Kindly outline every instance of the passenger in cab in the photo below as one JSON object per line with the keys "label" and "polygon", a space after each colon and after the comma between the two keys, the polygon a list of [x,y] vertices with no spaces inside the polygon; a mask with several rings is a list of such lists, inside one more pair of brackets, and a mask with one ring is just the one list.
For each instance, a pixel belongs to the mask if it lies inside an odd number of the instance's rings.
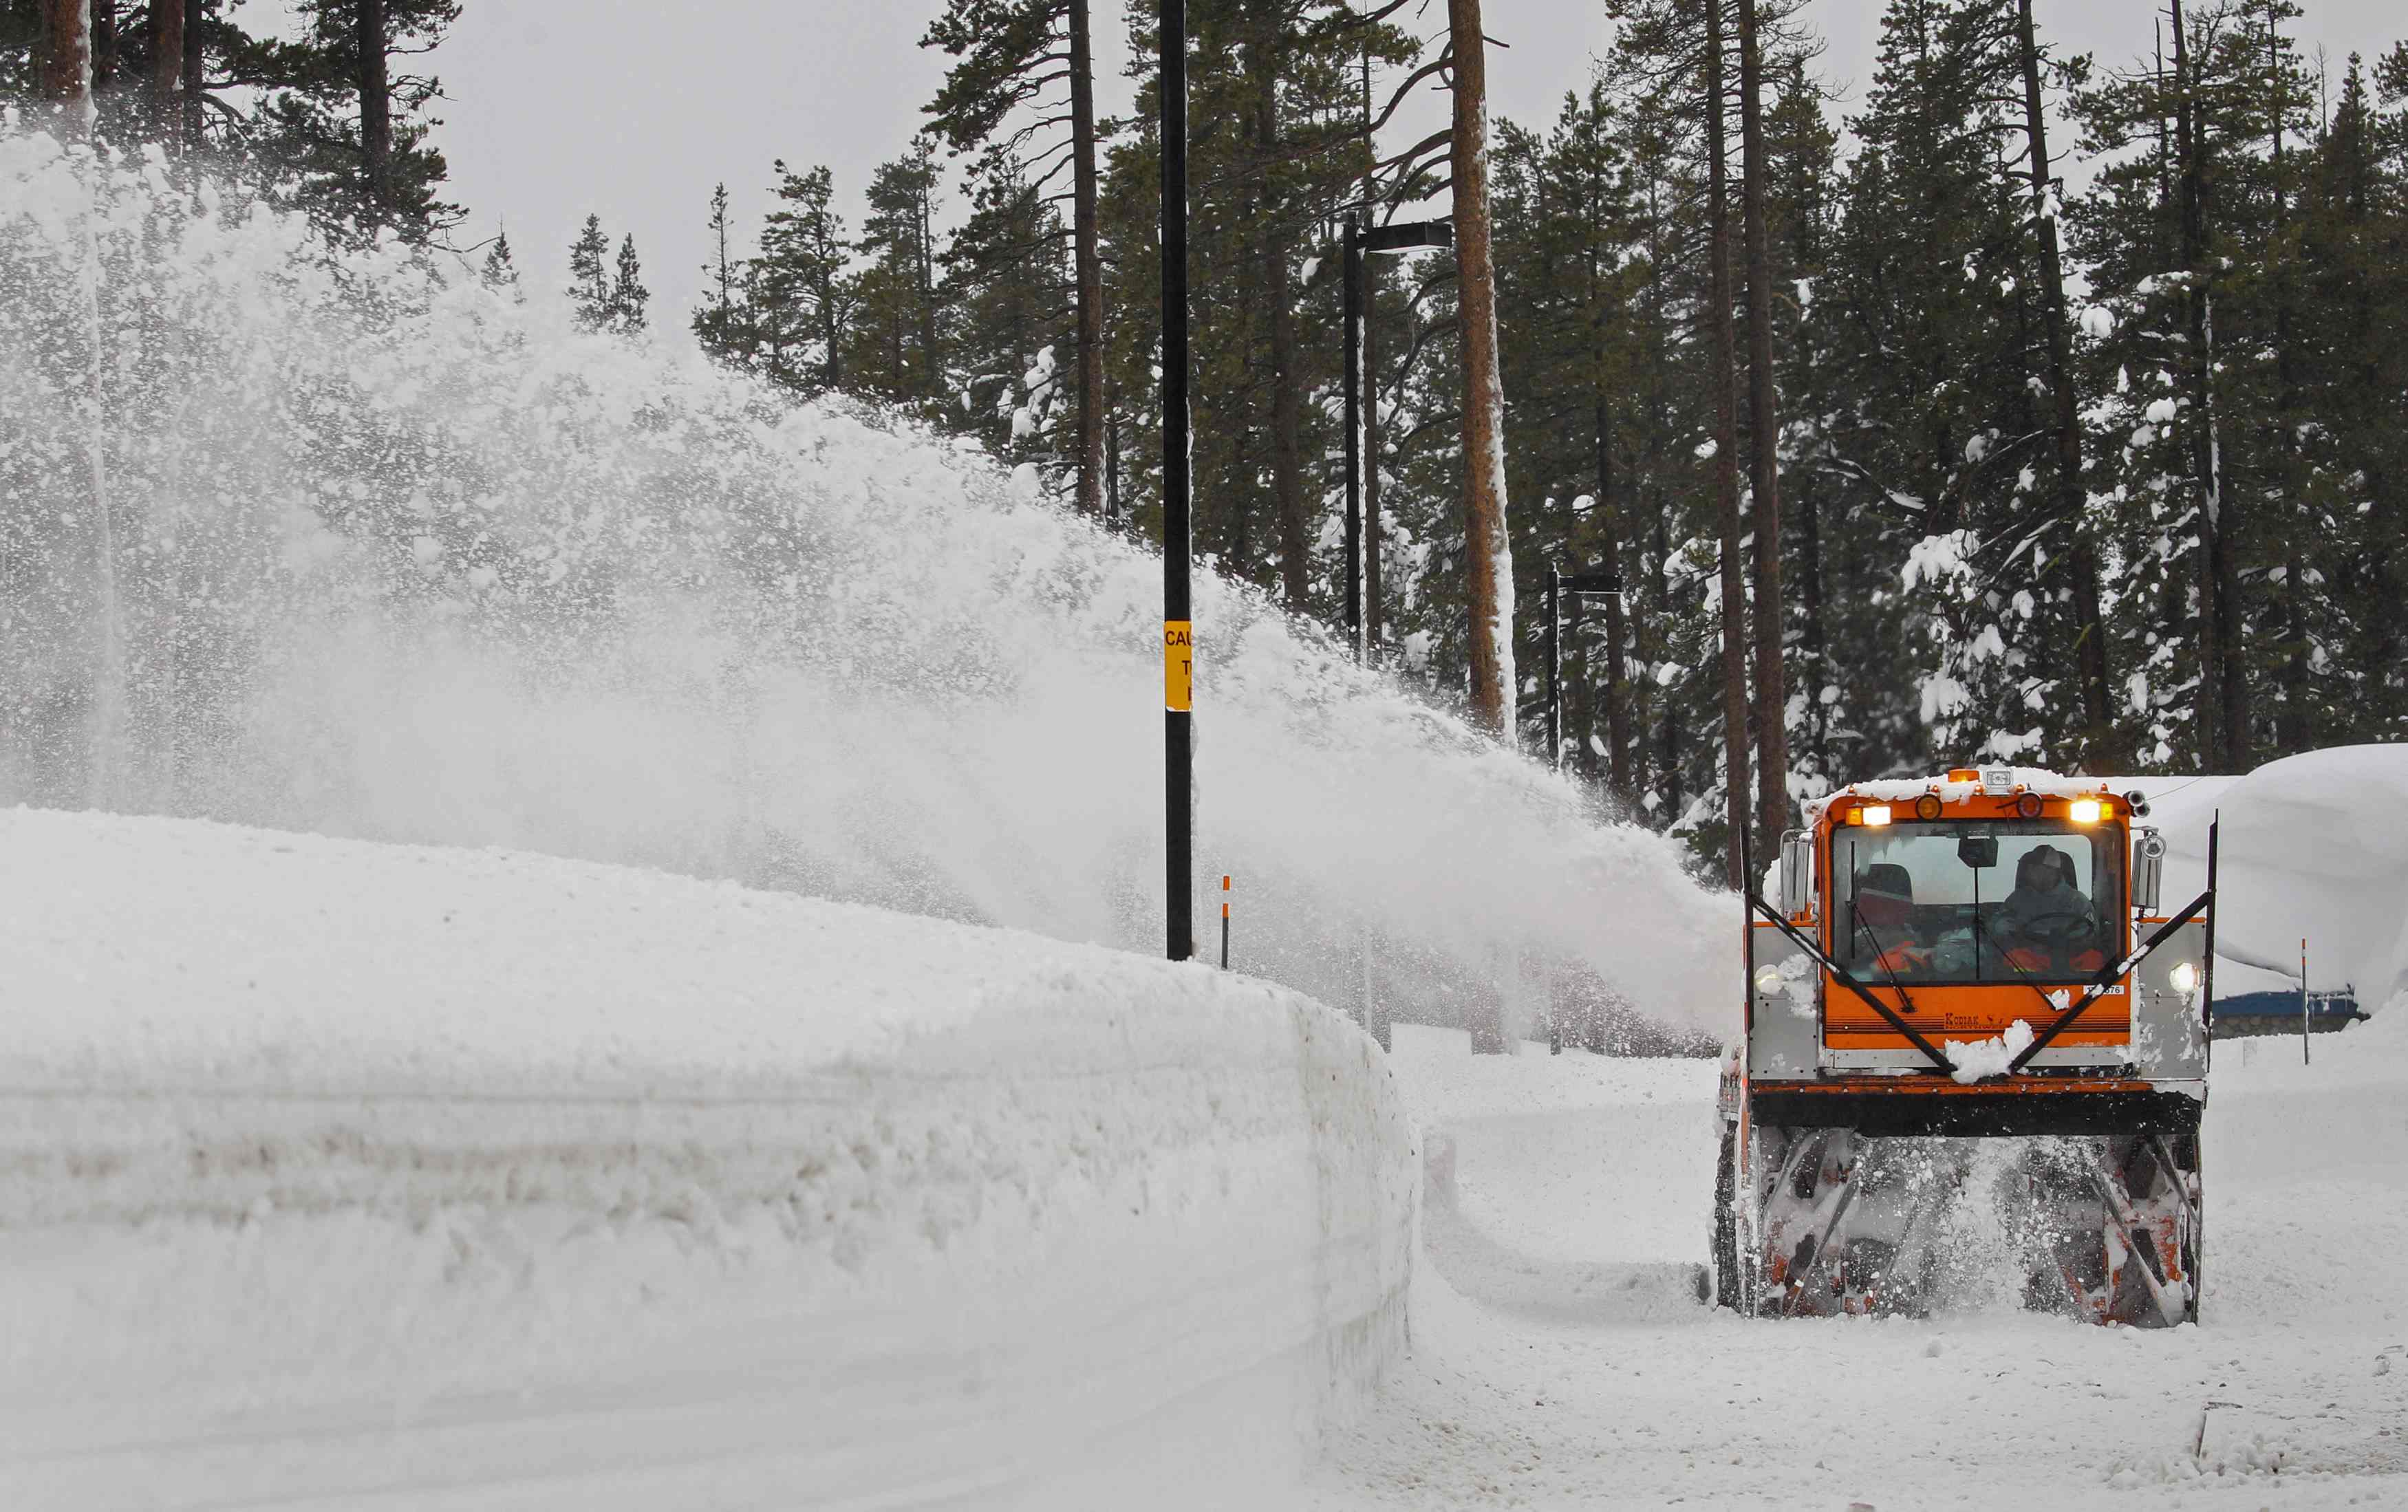
{"label": "passenger in cab", "polygon": [[1904,865],[1877,863],[1864,867],[1856,878],[1854,892],[1856,914],[1852,962],[1878,975],[1905,979],[1928,974],[1931,964],[1931,951],[1915,936],[1912,875]]}

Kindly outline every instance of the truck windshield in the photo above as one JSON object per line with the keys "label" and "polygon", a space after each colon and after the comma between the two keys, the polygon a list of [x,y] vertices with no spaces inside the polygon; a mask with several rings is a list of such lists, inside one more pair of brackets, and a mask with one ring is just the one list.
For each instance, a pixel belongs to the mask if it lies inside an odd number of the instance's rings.
{"label": "truck windshield", "polygon": [[1901,984],[2071,983],[2094,977],[2123,950],[2123,850],[2114,826],[2078,827],[2058,820],[2029,820],[1902,822],[1882,827],[1844,827],[1833,834],[1831,933],[1834,959],[1860,979],[1876,984],[1894,977]]}

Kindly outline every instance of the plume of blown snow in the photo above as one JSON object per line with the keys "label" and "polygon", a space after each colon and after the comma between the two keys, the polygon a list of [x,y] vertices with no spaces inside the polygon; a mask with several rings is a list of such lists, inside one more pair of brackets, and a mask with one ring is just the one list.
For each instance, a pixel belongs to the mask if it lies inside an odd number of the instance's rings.
{"label": "plume of blown snow", "polygon": [[[0,667],[0,801],[189,814],[340,835],[517,848],[626,863],[1153,951],[1163,938],[1157,557],[1028,493],[982,457],[871,413],[826,403],[797,407],[690,351],[575,332],[558,301],[515,302],[438,258],[397,248],[332,253],[300,224],[146,160],[103,154],[0,129],[0,606],[12,653]],[[1350,1006],[1370,989],[1398,1017],[1448,1020],[1483,997],[1527,1016],[1567,973],[1591,975],[1644,1014],[1713,1030],[1728,975],[1728,910],[1687,878],[1670,842],[1604,818],[1574,788],[1473,734],[1252,592],[1207,578],[1197,587],[1197,897],[1235,875],[1234,963]]]}

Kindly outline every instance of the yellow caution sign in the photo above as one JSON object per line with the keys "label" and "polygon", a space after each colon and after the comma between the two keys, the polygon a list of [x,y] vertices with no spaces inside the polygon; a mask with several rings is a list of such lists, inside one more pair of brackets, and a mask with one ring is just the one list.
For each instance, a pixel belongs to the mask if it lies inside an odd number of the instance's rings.
{"label": "yellow caution sign", "polygon": [[1165,621],[1164,635],[1166,706],[1169,711],[1192,712],[1193,680],[1193,646],[1192,620]]}

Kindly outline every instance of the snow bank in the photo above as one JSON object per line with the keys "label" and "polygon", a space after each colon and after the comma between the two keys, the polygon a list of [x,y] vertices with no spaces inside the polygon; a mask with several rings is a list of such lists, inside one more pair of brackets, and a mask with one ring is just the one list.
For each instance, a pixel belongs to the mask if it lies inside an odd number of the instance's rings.
{"label": "snow bank", "polygon": [[1410,1124],[1376,1048],[1345,1021],[1286,990],[1205,968],[640,871],[519,854],[403,848],[176,820],[0,810],[0,1477],[9,1506],[176,1505],[395,1495],[411,1506],[793,1505],[1086,1505],[1246,1440],[1248,1475],[1289,1472],[1320,1423],[1365,1393],[1400,1346],[1416,1174]]}
{"label": "snow bank", "polygon": [[[2151,821],[2165,831],[2170,849],[2165,893],[2176,907],[2205,886],[2208,825],[2216,813],[2222,814],[2218,956],[2296,977],[2300,939],[2309,940],[2311,983],[2319,990],[2354,986],[2361,1006],[2370,1010],[2408,989],[2408,745],[2342,747],[2278,760],[2237,779],[2215,777],[2139,784],[2153,791]],[[2219,967],[2218,995],[2241,990],[2241,974]],[[2271,977],[2246,985],[2279,986]]]}

